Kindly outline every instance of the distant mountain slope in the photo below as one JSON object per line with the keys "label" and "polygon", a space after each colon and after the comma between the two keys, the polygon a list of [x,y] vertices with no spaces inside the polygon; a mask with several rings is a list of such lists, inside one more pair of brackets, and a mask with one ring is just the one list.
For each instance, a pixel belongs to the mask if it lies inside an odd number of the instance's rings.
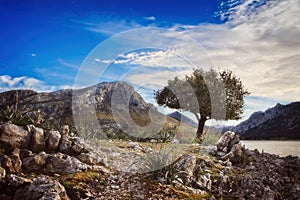
{"label": "distant mountain slope", "polygon": [[177,120],[182,122],[183,123],[187,124],[193,127],[196,127],[197,129],[197,123],[195,122],[191,119],[185,116],[179,112],[177,111],[174,112],[167,115]]}
{"label": "distant mountain slope", "polygon": [[125,102],[126,106],[122,105],[124,110],[129,110],[129,111],[133,118],[139,119],[139,122],[143,120],[145,124],[149,123],[148,111],[154,105],[146,103],[140,95],[136,92],[132,86],[124,82],[104,82],[93,86],[81,89],[75,90],[68,89],[51,92],[38,93],[31,90],[14,90],[0,93],[0,110],[5,110],[9,106],[14,106],[17,104],[19,110],[33,111],[33,114],[38,112],[42,114],[43,118],[47,120],[48,122],[52,120],[58,120],[62,123],[72,123],[74,112],[80,113],[83,116],[93,116],[97,115],[100,123],[112,120],[111,100],[113,95],[120,101]]}
{"label": "distant mountain slope", "polygon": [[267,109],[265,112],[256,112],[251,115],[248,120],[241,123],[232,129],[237,133],[241,135],[243,139],[300,139],[300,102],[294,102],[286,105],[277,104],[275,107]]}

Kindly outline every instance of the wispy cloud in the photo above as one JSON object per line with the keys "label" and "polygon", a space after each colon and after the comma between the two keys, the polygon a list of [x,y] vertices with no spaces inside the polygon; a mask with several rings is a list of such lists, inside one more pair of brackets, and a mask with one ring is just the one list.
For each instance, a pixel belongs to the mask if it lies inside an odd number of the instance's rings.
{"label": "wispy cloud", "polygon": [[149,17],[144,17],[145,20],[154,21],[157,19],[153,16],[147,16]]}
{"label": "wispy cloud", "polygon": [[111,35],[119,33],[123,31],[129,30],[133,28],[139,28],[143,26],[133,20],[129,21],[125,20],[121,20],[101,21],[97,22],[81,21],[76,21],[72,20],[77,24],[81,24],[79,25],[85,30],[98,33],[105,35],[111,36]]}
{"label": "wispy cloud", "polygon": [[[265,2],[265,1],[246,0],[244,1],[231,1],[226,12],[223,12],[222,17],[227,21],[223,24],[203,24],[191,26],[192,25],[174,25],[170,30],[192,38],[201,46],[206,50],[206,54],[192,47],[185,48],[184,44],[180,44],[181,48],[149,52],[134,52],[124,55],[119,59],[115,60],[107,60],[99,58],[99,61],[106,62],[112,62],[115,64],[131,64],[157,67],[161,66],[178,67],[188,64],[184,61],[190,61],[196,65],[210,67],[211,62],[205,62],[211,58],[216,67],[223,69],[230,69],[241,78],[248,90],[254,95],[290,101],[295,101],[300,99],[300,53],[300,13],[300,3],[298,0],[272,1]],[[169,73],[161,71],[155,80],[159,77],[163,80],[171,78]],[[156,43],[155,37],[143,37],[144,41]],[[166,48],[174,41],[164,40]],[[176,55],[189,55],[184,60]],[[138,77],[132,74],[132,81],[138,80]],[[150,74],[135,74],[147,78]],[[139,38],[139,35],[133,35],[132,38]],[[170,39],[172,35],[170,32]]]}
{"label": "wispy cloud", "polygon": [[78,69],[78,65],[66,62],[66,61],[61,58],[58,58],[58,62],[63,65],[67,67],[73,68],[74,69]]}

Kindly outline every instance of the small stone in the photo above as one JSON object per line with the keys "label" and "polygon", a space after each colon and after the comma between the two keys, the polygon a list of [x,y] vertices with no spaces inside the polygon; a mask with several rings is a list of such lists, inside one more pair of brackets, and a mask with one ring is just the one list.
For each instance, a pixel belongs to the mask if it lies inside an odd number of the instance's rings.
{"label": "small stone", "polygon": [[31,146],[31,150],[36,153],[38,153],[42,151],[45,151],[46,149],[46,145],[45,141],[44,130],[42,128],[38,128],[34,127],[33,129],[32,127],[32,133]]}
{"label": "small stone", "polygon": [[51,153],[53,153],[57,152],[59,144],[61,138],[61,134],[57,131],[49,131],[49,137],[47,141],[47,151]]}

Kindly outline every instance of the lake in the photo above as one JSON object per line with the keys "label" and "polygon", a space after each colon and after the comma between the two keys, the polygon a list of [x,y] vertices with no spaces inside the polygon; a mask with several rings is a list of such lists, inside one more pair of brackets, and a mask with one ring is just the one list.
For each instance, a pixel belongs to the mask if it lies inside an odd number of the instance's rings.
{"label": "lake", "polygon": [[276,154],[282,156],[287,156],[289,155],[296,156],[300,157],[300,141],[270,141],[262,140],[264,141],[258,140],[243,140],[242,139],[241,144],[246,146],[245,147],[251,150],[257,149],[260,152],[262,152],[262,150],[266,153]]}

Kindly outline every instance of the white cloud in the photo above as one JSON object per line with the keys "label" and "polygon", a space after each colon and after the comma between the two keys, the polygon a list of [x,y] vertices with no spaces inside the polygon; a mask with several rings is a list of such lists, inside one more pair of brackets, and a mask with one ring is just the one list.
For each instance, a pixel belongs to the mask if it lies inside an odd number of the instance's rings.
{"label": "white cloud", "polygon": [[[161,38],[154,34],[151,38],[148,34],[140,34],[138,31],[125,41],[123,45],[127,45],[135,42],[141,44],[150,44],[163,46],[166,48],[150,51],[142,51],[140,49],[122,54],[115,60],[111,57],[99,57],[93,58],[93,61],[107,64],[133,65],[143,67],[148,67],[147,70],[133,70],[125,75],[125,79],[136,85],[141,85],[147,83],[156,83],[163,86],[169,78],[170,79],[179,74],[183,75],[191,72],[192,67],[198,66],[209,68],[213,65],[222,69],[231,69],[243,82],[246,88],[250,91],[252,96],[259,96],[263,99],[269,98],[275,101],[299,101],[300,97],[300,21],[300,0],[279,0],[267,1],[245,0],[241,1],[235,0],[231,0],[227,5],[226,11],[221,11],[220,16],[228,21],[222,24],[176,25],[168,29],[174,32],[164,33],[165,39],[159,40]],[[107,23],[88,27],[95,28],[102,33],[109,27],[107,32],[114,33],[132,28],[140,27],[139,25],[124,21],[111,30]],[[192,38],[198,45],[186,45],[181,38],[176,38],[180,34]],[[252,111],[262,109],[257,105],[247,109]],[[189,69],[182,68],[187,65]],[[199,48],[204,48],[199,52]],[[184,58],[179,56],[184,54]]]}
{"label": "white cloud", "polygon": [[44,83],[43,82],[37,79],[30,77],[23,76],[21,77],[16,77],[12,78],[11,76],[7,75],[1,75],[0,78],[0,92],[16,89],[30,89],[38,91],[52,91],[58,88],[50,86],[44,85]]}
{"label": "white cloud", "polygon": [[62,59],[63,58],[58,58],[58,62],[63,65],[67,67],[73,68],[76,69],[79,67],[75,64],[69,63]]}
{"label": "white cloud", "polygon": [[32,57],[36,57],[37,55],[34,53],[31,54]]}
{"label": "white cloud", "polygon": [[[231,6],[226,14],[228,21],[223,24],[202,24],[193,26],[189,25],[175,25],[169,29],[175,31],[192,38],[201,46],[206,50],[208,54],[201,52],[195,48],[185,48],[184,43],[178,48],[138,53],[134,52],[120,56],[122,58],[113,62],[116,64],[131,64],[145,66],[174,68],[187,65],[187,60],[200,66],[210,67],[211,62],[206,62],[211,59],[214,64],[222,69],[231,69],[237,76],[241,78],[248,90],[255,96],[261,96],[289,101],[296,101],[300,99],[300,25],[300,0],[269,1],[265,4],[254,0],[246,0],[241,3],[237,3],[237,1],[231,1]],[[132,75],[132,81],[139,79],[137,76],[143,77],[141,79],[148,80],[148,76],[153,76],[154,80],[162,79],[167,80],[171,78],[170,74],[166,71],[161,71],[158,76],[146,74],[140,74]],[[190,55],[183,59],[177,55]],[[142,38],[156,42],[153,38]],[[170,43],[165,43],[166,47],[170,46]],[[169,38],[174,36],[170,33]],[[136,35],[132,38],[140,36]]]}
{"label": "white cloud", "polygon": [[157,19],[153,16],[148,16],[150,17],[144,17],[145,20],[154,21]]}

